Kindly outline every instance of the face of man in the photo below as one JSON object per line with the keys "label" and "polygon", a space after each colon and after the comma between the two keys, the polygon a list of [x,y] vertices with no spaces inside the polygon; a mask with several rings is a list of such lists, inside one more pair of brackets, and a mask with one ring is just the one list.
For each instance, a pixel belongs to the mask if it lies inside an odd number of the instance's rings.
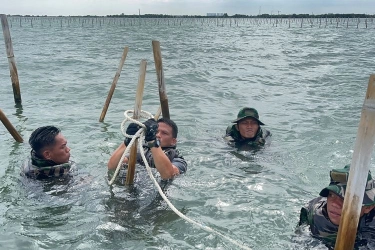
{"label": "face of man", "polygon": [[160,146],[163,147],[173,146],[176,145],[176,138],[173,138],[172,127],[165,123],[161,122],[159,122],[158,125],[158,131],[156,135],[160,142]]}
{"label": "face of man", "polygon": [[341,197],[334,193],[330,191],[329,192],[327,199],[327,210],[328,216],[331,222],[336,225],[340,225],[339,224],[341,217],[342,208],[344,200]]}
{"label": "face of man", "polygon": [[[328,196],[327,199],[327,212],[330,220],[333,224],[338,225],[339,225],[341,217],[341,214],[343,206],[343,202],[344,202],[343,198],[342,198],[336,194],[330,191]],[[366,206],[362,207],[360,215],[360,217],[370,212],[374,207],[374,205],[370,206]]]}
{"label": "face of man", "polygon": [[240,120],[236,126],[237,129],[240,133],[243,139],[249,139],[254,138],[259,128],[259,126],[258,121],[254,119],[249,117],[250,118],[247,118]]}
{"label": "face of man", "polygon": [[70,149],[67,145],[67,141],[61,133],[59,133],[55,138],[55,142],[53,146],[48,147],[43,151],[43,155],[45,159],[51,160],[58,164],[68,163],[70,156]]}

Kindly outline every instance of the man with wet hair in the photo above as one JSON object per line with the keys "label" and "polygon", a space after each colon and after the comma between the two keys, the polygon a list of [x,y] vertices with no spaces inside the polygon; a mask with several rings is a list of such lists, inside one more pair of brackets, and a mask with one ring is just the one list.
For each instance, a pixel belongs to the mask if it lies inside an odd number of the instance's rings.
{"label": "man with wet hair", "polygon": [[[330,244],[334,243],[336,239],[340,222],[347,183],[349,175],[350,165],[346,165],[343,169],[334,169],[330,171],[330,185],[321,190],[320,197],[313,199],[301,209],[299,225],[307,224],[314,236],[325,239]],[[375,239],[375,219],[374,221],[375,211],[373,208],[375,207],[375,182],[372,178],[370,171],[369,170],[367,181],[363,184],[366,185],[357,232],[356,245],[366,245],[368,240]]]}
{"label": "man with wet hair", "polygon": [[260,126],[265,124],[259,120],[259,115],[256,109],[247,107],[243,107],[239,112],[236,120],[232,121],[233,125],[228,126],[226,130],[226,134],[224,138],[231,146],[235,146],[237,148],[244,148],[247,146],[263,146],[266,142],[266,138],[270,137],[271,135],[270,131],[266,130]]}
{"label": "man with wet hair", "polygon": [[73,163],[70,159],[70,149],[67,145],[67,141],[60,131],[60,129],[54,126],[42,126],[33,131],[29,139],[29,143],[32,149],[30,160],[23,166],[22,173],[26,176],[38,179],[62,176],[69,174]]}
{"label": "man with wet hair", "polygon": [[[143,147],[145,150],[145,156],[150,167],[156,168],[163,180],[167,180],[172,179],[177,175],[184,173],[187,169],[187,163],[176,148],[177,141],[178,127],[172,120],[166,118],[162,118],[157,121],[150,119],[142,123],[146,126],[145,137],[145,143]],[[115,170],[123,154],[130,142],[132,138],[125,138],[124,142],[120,144],[118,148],[112,154],[108,162],[108,170]],[[126,131],[127,135],[133,135],[141,128],[135,123],[130,123]],[[137,158],[137,162],[144,166],[141,156],[138,152]],[[124,161],[125,167],[128,161],[128,157],[125,157]]]}

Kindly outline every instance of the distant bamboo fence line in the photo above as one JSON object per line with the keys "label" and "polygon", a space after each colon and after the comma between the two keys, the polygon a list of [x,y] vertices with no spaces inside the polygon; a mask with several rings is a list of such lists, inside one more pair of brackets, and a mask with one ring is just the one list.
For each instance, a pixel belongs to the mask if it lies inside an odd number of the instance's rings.
{"label": "distant bamboo fence line", "polygon": [[374,17],[366,18],[282,18],[251,18],[219,17],[215,18],[209,17],[202,17],[198,18],[190,17],[163,17],[159,18],[133,17],[68,17],[64,16],[60,17],[40,16],[7,16],[11,27],[17,26],[22,27],[95,27],[118,26],[206,26],[229,27],[264,26],[278,27],[295,28],[346,28],[369,29],[375,29]]}

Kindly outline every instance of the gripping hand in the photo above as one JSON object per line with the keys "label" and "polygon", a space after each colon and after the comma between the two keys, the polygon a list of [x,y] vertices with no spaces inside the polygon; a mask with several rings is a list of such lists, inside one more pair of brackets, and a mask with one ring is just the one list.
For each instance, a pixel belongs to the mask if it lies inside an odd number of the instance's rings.
{"label": "gripping hand", "polygon": [[146,126],[145,137],[145,141],[147,142],[152,141],[156,139],[156,135],[158,128],[158,123],[154,120],[156,119],[150,119],[142,123]]}
{"label": "gripping hand", "polygon": [[[131,135],[131,136],[135,135],[138,130],[140,129],[139,125],[138,125],[135,123],[130,123],[128,127],[127,126],[126,134]],[[124,140],[125,147],[126,146],[128,146],[132,139],[133,138],[126,137]]]}

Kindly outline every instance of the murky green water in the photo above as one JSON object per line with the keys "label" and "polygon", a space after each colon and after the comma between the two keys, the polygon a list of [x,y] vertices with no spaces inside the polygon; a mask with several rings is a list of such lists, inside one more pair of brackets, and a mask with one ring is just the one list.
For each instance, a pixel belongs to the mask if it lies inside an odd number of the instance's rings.
{"label": "murky green water", "polygon": [[[242,21],[238,25],[192,22],[142,20],[141,25],[134,20],[112,22],[55,20],[42,22],[38,19],[19,24],[19,19],[14,17],[10,20],[13,45],[19,74],[23,107],[15,107],[4,44],[0,42],[0,85],[0,107],[27,142],[32,131],[37,127],[49,124],[59,126],[68,140],[73,159],[79,167],[79,173],[71,184],[43,187],[42,183],[21,179],[18,170],[31,151],[28,143],[16,143],[3,126],[0,126],[0,229],[0,246],[5,249],[238,249],[234,245],[222,238],[206,232],[181,219],[158,198],[155,190],[148,178],[133,190],[121,187],[110,188],[106,182],[106,164],[111,153],[122,140],[120,125],[125,110],[133,108],[140,61],[145,58],[148,62],[143,109],[155,113],[158,106],[157,84],[151,44],[152,40],[160,40],[171,116],[179,126],[179,147],[188,162],[188,172],[174,181],[167,191],[170,201],[185,215],[255,249],[326,249],[323,245],[306,233],[300,236],[294,233],[302,204],[316,196],[329,181],[328,173],[331,168],[341,167],[350,162],[369,76],[375,69],[373,41],[375,24],[367,29],[354,26],[337,28],[335,23],[327,27],[295,25],[288,29],[288,24],[255,23]],[[257,152],[234,152],[222,139],[225,129],[243,105],[257,108],[262,120],[273,134],[271,146]],[[129,46],[129,52],[104,123],[98,122],[104,102],[118,66],[124,46]]]}

